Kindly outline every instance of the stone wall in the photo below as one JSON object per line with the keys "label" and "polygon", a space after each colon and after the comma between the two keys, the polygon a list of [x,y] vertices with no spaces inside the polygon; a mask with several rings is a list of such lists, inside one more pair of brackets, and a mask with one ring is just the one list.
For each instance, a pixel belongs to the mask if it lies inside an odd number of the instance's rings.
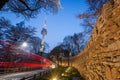
{"label": "stone wall", "polygon": [[[120,0],[115,0],[114,5],[114,6],[109,3],[106,3],[103,7],[102,12],[97,21],[93,30],[92,35],[89,41],[87,46],[86,47],[81,53],[76,56],[71,58],[70,60],[70,64],[73,66],[78,69],[82,76],[83,76],[87,79],[85,80],[120,80]],[[67,65],[67,61],[66,63],[65,60],[63,65]]]}

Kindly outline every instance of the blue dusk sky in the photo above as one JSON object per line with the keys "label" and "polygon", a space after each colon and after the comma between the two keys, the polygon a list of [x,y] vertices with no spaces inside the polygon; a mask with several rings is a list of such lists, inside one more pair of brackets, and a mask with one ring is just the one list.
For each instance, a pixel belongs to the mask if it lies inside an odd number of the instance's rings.
{"label": "blue dusk sky", "polygon": [[22,22],[20,21],[25,21],[25,25],[30,25],[37,28],[37,32],[36,35],[41,38],[42,36],[41,37],[41,32],[44,22],[46,16],[47,20],[47,29],[48,33],[45,37],[45,43],[46,41],[49,45],[51,50],[53,48],[62,41],[65,36],[72,35],[75,33],[78,33],[83,31],[84,30],[83,27],[80,26],[81,20],[76,17],[79,13],[83,13],[87,9],[87,5],[85,4],[85,0],[61,0],[61,4],[63,8],[61,10],[60,8],[57,14],[50,13],[46,14],[44,14],[46,13],[41,11],[41,13],[37,16],[35,16],[37,17],[26,21],[25,18],[16,16],[17,15],[11,12],[4,12],[0,13],[0,16],[3,16],[11,21],[11,23],[15,25],[17,23]]}

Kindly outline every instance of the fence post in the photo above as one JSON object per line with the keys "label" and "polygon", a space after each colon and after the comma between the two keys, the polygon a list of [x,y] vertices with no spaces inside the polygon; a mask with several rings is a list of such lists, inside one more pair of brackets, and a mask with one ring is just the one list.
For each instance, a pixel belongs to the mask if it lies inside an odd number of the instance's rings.
{"label": "fence post", "polygon": [[36,78],[36,73],[33,78],[35,80]]}
{"label": "fence post", "polygon": [[20,80],[25,80],[25,77],[24,77]]}
{"label": "fence post", "polygon": [[42,76],[40,71],[39,76],[41,77]]}

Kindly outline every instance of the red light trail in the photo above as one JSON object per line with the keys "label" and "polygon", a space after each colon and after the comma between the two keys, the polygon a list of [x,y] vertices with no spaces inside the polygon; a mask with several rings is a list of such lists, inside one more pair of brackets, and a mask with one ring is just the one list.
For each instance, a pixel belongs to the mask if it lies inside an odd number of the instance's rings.
{"label": "red light trail", "polygon": [[[0,39],[0,43],[4,44],[8,45],[6,46],[2,46],[4,47],[0,48],[1,53],[0,51],[0,67],[29,67],[33,68],[38,67],[48,67],[52,65],[52,62],[49,60],[45,58],[33,53],[29,53],[24,51],[18,47],[5,41]],[[7,54],[14,55],[14,57],[13,56],[12,58],[16,58],[17,58],[17,57],[21,60],[17,62],[13,60],[14,61],[7,61],[9,60],[6,61],[7,58],[11,58],[11,57],[9,56],[10,55],[5,55]],[[9,49],[8,50],[7,46],[10,46],[15,47],[11,50],[11,48]],[[6,51],[9,50],[14,51],[11,53],[11,54]]]}
{"label": "red light trail", "polygon": [[40,64],[32,63],[28,63],[20,62],[22,63],[18,62],[20,63],[8,62],[0,62],[0,67],[49,67],[51,65],[49,64]]}

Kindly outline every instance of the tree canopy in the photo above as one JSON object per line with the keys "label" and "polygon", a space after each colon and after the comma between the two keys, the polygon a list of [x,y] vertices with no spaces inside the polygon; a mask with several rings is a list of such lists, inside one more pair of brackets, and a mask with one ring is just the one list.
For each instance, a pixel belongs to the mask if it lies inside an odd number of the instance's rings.
{"label": "tree canopy", "polygon": [[87,43],[90,36],[90,34],[85,34],[88,32],[85,32],[81,33],[77,33],[72,36],[66,36],[63,40],[63,42],[55,47],[51,50],[50,54],[56,56],[61,56],[59,55],[63,53],[64,55],[62,56],[67,57],[68,57],[68,54],[72,56],[76,55],[82,50],[83,50]]}
{"label": "tree canopy", "polygon": [[13,13],[17,13],[21,14],[26,17],[29,18],[35,17],[35,15],[36,15],[42,10],[40,9],[44,9],[51,12],[57,12],[59,7],[59,1],[61,0],[0,0],[0,10],[7,11],[9,10],[15,12]]}
{"label": "tree canopy", "polygon": [[[4,17],[0,17],[0,40],[3,40],[13,44],[14,45],[18,46],[22,45],[23,42],[27,42],[29,45],[29,47],[28,47],[31,52],[38,53],[38,52],[40,48],[41,39],[35,35],[36,33],[36,28],[35,28],[31,26],[26,26],[22,20],[22,22],[15,24],[17,25],[12,25],[8,19],[7,21]],[[47,51],[49,47],[49,46],[45,41],[45,44],[44,51],[48,52]],[[3,43],[0,43],[0,47],[2,44]]]}
{"label": "tree canopy", "polygon": [[87,5],[88,3],[88,8],[86,12],[79,14],[78,16],[80,19],[87,18],[95,16],[97,16],[101,13],[101,9],[104,3],[105,4],[107,2],[111,2],[109,3],[114,4],[114,0],[86,0]]}
{"label": "tree canopy", "polygon": [[[107,3],[108,1],[112,6],[114,4],[114,0],[85,0],[88,5],[88,8],[85,12],[81,13],[77,16],[78,18],[83,20],[82,24],[81,25],[85,27],[85,29],[85,31],[88,31],[89,35],[90,33],[91,35],[91,32],[97,19],[101,13],[101,11],[103,4]],[[88,30],[90,31],[86,30],[86,29],[90,29]]]}

